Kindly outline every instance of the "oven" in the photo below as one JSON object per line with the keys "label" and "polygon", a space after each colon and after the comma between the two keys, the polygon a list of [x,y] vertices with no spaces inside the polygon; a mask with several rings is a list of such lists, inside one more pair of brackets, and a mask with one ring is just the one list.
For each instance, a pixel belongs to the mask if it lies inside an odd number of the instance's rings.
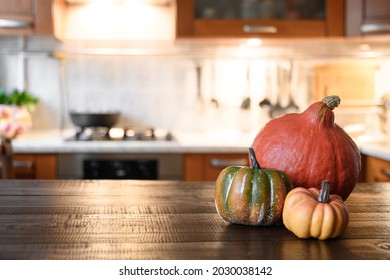
{"label": "oven", "polygon": [[[127,179],[150,180],[183,180],[183,157],[181,154],[161,153],[153,154],[145,153],[67,153],[58,155],[58,179]],[[124,142],[135,142],[172,141],[176,139],[169,131],[147,127],[85,127],[85,125],[77,130],[71,137],[66,137],[64,141],[71,142],[82,142],[86,145],[93,142],[97,143],[110,141],[114,143]],[[82,117],[89,117],[88,121],[95,120],[94,115],[88,114]],[[101,113],[98,117],[102,118]],[[80,120],[76,122],[78,125]]]}
{"label": "oven", "polygon": [[151,180],[183,180],[183,156],[179,154],[116,154],[73,153],[69,154],[60,154],[58,157],[58,179],[128,179]]}
{"label": "oven", "polygon": [[[181,154],[159,153],[155,154],[143,153],[69,153],[64,154],[60,154],[58,158],[58,179],[128,179],[151,180],[183,180],[183,157]],[[82,127],[70,137],[66,137],[65,141],[70,142],[82,142],[85,144],[111,141],[112,143],[129,142],[139,142],[172,141],[176,139],[169,131],[147,127],[126,127],[122,128],[118,127],[113,128],[109,127]],[[86,115],[91,118],[95,116]]]}

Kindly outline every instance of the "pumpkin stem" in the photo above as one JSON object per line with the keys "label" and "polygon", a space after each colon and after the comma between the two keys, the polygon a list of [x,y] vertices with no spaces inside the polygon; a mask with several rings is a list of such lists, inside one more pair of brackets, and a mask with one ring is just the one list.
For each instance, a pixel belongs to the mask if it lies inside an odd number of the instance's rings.
{"label": "pumpkin stem", "polygon": [[319,195],[318,200],[320,203],[327,203],[329,202],[330,190],[330,184],[328,180],[323,180],[321,190]]}
{"label": "pumpkin stem", "polygon": [[261,169],[261,168],[256,158],[255,152],[254,152],[253,148],[250,147],[249,150],[250,157],[252,165],[252,169]]}
{"label": "pumpkin stem", "polygon": [[332,96],[328,96],[322,99],[322,102],[326,104],[328,108],[330,108],[332,110],[340,104],[340,100],[339,96],[333,95]]}

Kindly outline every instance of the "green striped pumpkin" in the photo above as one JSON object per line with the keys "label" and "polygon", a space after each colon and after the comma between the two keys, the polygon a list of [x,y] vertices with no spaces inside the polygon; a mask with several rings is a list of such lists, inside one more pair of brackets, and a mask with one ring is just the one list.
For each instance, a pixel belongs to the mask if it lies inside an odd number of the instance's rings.
{"label": "green striped pumpkin", "polygon": [[252,167],[236,166],[230,166],[225,168],[220,174],[216,182],[215,193],[215,204],[218,214],[226,221],[230,223],[259,226],[260,225],[272,225],[281,222],[284,203],[287,194],[293,187],[289,179],[286,174],[280,171],[273,169],[260,168],[252,148],[249,149]]}

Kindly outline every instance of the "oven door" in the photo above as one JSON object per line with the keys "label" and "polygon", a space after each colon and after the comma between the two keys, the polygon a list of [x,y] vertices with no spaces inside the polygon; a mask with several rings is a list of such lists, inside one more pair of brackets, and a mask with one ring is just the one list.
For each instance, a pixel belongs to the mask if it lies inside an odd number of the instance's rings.
{"label": "oven door", "polygon": [[83,179],[133,179],[154,180],[158,179],[158,160],[154,159],[143,160],[135,159],[85,159],[83,162]]}
{"label": "oven door", "polygon": [[58,179],[134,179],[157,180],[183,180],[183,162],[182,155],[176,154],[60,154],[58,162]]}

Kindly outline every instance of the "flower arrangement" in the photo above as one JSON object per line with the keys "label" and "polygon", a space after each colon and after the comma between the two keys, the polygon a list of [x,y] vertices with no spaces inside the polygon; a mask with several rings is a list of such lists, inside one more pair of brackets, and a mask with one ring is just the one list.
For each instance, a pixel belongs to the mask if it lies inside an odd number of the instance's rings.
{"label": "flower arrangement", "polygon": [[3,138],[11,139],[24,132],[32,126],[32,120],[30,112],[34,110],[36,105],[39,101],[39,99],[29,92],[23,91],[16,90],[16,89],[9,93],[8,93],[0,89],[0,136]]}

